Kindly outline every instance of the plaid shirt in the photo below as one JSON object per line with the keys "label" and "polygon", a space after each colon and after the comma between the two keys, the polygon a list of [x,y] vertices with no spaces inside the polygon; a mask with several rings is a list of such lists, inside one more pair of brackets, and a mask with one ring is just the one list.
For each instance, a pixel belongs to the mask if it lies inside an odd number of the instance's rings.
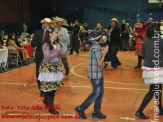
{"label": "plaid shirt", "polygon": [[99,44],[97,42],[93,42],[93,43],[90,49],[89,54],[89,61],[88,72],[87,76],[88,74],[88,78],[93,79],[101,79],[103,76],[103,68],[102,66],[98,66],[97,61],[97,60],[102,58],[101,48]]}

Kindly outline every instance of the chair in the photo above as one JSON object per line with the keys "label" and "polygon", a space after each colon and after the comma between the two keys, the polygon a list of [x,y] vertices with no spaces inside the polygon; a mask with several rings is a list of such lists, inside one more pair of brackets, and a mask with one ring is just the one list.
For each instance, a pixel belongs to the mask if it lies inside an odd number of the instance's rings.
{"label": "chair", "polygon": [[7,46],[9,55],[8,56],[8,60],[9,64],[14,64],[12,65],[16,64],[18,68],[19,64],[20,61],[21,65],[23,65],[23,64],[18,51],[14,46]]}

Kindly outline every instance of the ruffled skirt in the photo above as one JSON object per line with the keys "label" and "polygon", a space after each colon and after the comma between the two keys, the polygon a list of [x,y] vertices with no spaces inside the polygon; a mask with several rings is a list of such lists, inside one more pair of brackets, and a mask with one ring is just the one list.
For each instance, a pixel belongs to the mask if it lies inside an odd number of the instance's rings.
{"label": "ruffled skirt", "polygon": [[157,68],[151,68],[143,66],[142,68],[143,72],[142,77],[144,80],[145,84],[163,84],[163,67]]}
{"label": "ruffled skirt", "polygon": [[63,78],[62,65],[60,62],[61,61],[56,62],[52,62],[48,61],[43,63],[42,63],[39,69],[39,74],[38,79],[40,82],[40,90],[46,92],[53,91],[51,90],[56,90],[61,86],[62,86],[63,83],[62,82]]}

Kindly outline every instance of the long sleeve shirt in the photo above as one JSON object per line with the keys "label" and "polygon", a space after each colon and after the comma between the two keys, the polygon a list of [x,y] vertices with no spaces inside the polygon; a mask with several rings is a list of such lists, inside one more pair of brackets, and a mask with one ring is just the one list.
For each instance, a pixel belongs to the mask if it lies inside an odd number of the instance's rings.
{"label": "long sleeve shirt", "polygon": [[42,49],[44,56],[43,62],[52,60],[53,59],[57,57],[60,57],[65,58],[66,56],[66,55],[65,51],[61,50],[54,49],[50,50],[50,48],[46,42],[45,45],[44,43]]}
{"label": "long sleeve shirt", "polygon": [[59,42],[63,47],[61,48],[65,51],[67,51],[67,45],[69,44],[70,40],[68,32],[66,28],[62,27],[61,28],[59,31],[56,27],[57,32],[58,31]]}

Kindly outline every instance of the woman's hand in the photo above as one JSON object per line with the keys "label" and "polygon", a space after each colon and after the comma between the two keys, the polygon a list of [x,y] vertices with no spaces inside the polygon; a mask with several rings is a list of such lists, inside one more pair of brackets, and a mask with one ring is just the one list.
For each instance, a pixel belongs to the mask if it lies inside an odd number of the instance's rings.
{"label": "woman's hand", "polygon": [[58,42],[56,45],[56,49],[59,50],[61,50],[61,46]]}

